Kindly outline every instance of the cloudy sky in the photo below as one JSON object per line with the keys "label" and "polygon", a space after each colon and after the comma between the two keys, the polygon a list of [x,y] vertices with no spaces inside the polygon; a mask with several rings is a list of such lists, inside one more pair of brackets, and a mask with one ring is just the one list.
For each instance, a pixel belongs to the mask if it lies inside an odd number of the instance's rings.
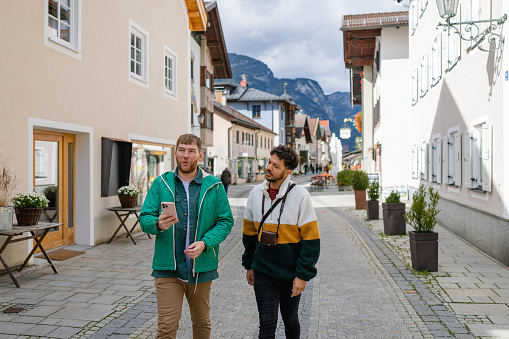
{"label": "cloudy sky", "polygon": [[234,0],[217,0],[221,20],[228,52],[246,55],[262,61],[267,64],[277,78],[296,78],[303,77],[317,80],[328,95],[338,91],[349,92],[349,79],[344,67],[342,33],[339,29],[343,15],[398,11],[407,10],[394,4],[393,0]]}

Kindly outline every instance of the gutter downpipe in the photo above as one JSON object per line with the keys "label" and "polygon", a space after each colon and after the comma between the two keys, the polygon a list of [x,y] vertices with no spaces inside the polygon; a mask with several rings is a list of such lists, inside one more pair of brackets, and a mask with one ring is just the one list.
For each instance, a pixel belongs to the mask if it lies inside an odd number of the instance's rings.
{"label": "gutter downpipe", "polygon": [[[230,161],[232,161],[232,154],[231,150],[232,150],[230,134],[231,129],[237,125],[237,119],[234,119],[232,122],[232,126],[228,128],[228,156]],[[231,168],[231,163],[230,166]]]}

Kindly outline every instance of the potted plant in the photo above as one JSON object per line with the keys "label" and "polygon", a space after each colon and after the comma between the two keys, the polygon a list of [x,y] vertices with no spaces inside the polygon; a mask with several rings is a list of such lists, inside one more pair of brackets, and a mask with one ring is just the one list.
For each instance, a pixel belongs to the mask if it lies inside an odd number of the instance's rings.
{"label": "potted plant", "polygon": [[339,191],[342,191],[349,188],[348,187],[346,187],[351,185],[352,175],[352,171],[348,169],[338,172],[337,177],[337,183]]}
{"label": "potted plant", "polygon": [[14,208],[9,205],[13,193],[19,182],[14,171],[5,163],[0,163],[0,230],[8,230],[12,229],[13,222]]}
{"label": "potted plant", "polygon": [[409,210],[405,215],[405,220],[416,230],[409,232],[411,256],[412,262],[412,268],[418,271],[426,270],[430,272],[438,271],[438,233],[432,231],[436,225],[436,215],[440,212],[437,207],[440,196],[431,186],[428,190],[429,196],[429,204],[426,200],[426,189],[422,183],[419,188],[413,195],[413,201]]}
{"label": "potted plant", "polygon": [[49,186],[44,189],[43,193],[49,201],[48,206],[49,207],[55,207],[57,206],[57,202],[58,186],[56,186],[52,185],[54,186]]}
{"label": "potted plant", "polygon": [[379,203],[378,199],[380,195],[379,187],[379,183],[377,180],[373,180],[369,186],[368,193],[369,201],[367,201],[367,219],[370,220],[375,220],[379,219]]}
{"label": "potted plant", "polygon": [[42,212],[44,208],[48,206],[49,201],[44,194],[32,192],[30,193],[20,193],[14,196],[12,200],[16,216],[18,226],[26,226],[37,225],[39,221]]}
{"label": "potted plant", "polygon": [[118,195],[121,205],[122,208],[134,208],[136,205],[140,191],[139,189],[133,186],[123,186],[118,189]]}
{"label": "potted plant", "polygon": [[388,235],[395,235],[406,234],[406,223],[404,218],[406,205],[400,202],[400,193],[394,190],[390,194],[386,199],[385,203],[382,204],[383,219],[384,227],[384,233]]}
{"label": "potted plant", "polygon": [[353,171],[352,176],[352,186],[354,190],[355,197],[355,201],[356,209],[366,209],[366,190],[369,185],[369,179],[367,173],[364,171]]}

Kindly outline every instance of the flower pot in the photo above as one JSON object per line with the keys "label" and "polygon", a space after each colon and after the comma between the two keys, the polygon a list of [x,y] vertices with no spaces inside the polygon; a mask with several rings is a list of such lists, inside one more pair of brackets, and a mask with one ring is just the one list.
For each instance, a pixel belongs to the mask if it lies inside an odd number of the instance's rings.
{"label": "flower pot", "polygon": [[412,268],[418,271],[426,270],[429,272],[434,272],[438,271],[438,233],[434,232],[426,233],[417,233],[411,230],[409,233],[412,264]]}
{"label": "flower pot", "polygon": [[133,208],[135,207],[138,200],[138,196],[132,196],[122,195],[118,195],[121,205],[122,208]]}
{"label": "flower pot", "polygon": [[40,217],[43,210],[43,208],[20,208],[14,207],[18,226],[28,226],[37,225],[39,222]]}
{"label": "flower pot", "polygon": [[384,233],[388,235],[395,235],[406,234],[406,222],[404,218],[405,210],[406,206],[405,203],[395,203],[391,204],[383,203],[382,205],[383,217],[384,229]]}
{"label": "flower pot", "polygon": [[354,190],[355,198],[355,203],[356,209],[366,209],[366,190]]}
{"label": "flower pot", "polygon": [[0,207],[0,230],[12,230],[13,222],[13,220],[14,208],[10,206],[6,207]]}
{"label": "flower pot", "polygon": [[370,220],[375,220],[379,219],[379,201],[377,200],[371,200],[366,202],[367,215],[367,219]]}

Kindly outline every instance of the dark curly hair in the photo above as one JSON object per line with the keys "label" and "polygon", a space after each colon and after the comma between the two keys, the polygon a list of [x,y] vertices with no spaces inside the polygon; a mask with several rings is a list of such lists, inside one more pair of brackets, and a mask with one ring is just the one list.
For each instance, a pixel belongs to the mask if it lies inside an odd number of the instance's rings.
{"label": "dark curly hair", "polygon": [[275,155],[281,160],[283,160],[286,169],[292,170],[296,168],[298,165],[299,161],[299,157],[295,150],[292,148],[288,146],[284,145],[279,145],[275,147],[270,151],[270,156]]}

